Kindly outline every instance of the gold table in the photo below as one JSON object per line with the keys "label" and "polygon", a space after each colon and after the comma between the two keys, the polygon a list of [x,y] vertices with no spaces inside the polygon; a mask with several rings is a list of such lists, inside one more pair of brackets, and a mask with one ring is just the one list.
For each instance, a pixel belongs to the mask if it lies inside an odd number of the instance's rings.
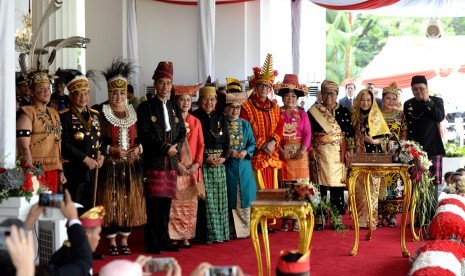
{"label": "gold table", "polygon": [[293,215],[297,218],[300,227],[299,236],[299,252],[303,254],[309,250],[310,243],[312,236],[314,224],[314,220],[313,209],[309,203],[301,201],[263,201],[253,201],[251,205],[251,237],[255,251],[258,265],[258,274],[263,276],[263,270],[260,246],[258,235],[258,224],[260,224],[262,231],[264,247],[266,259],[267,275],[271,275],[270,252],[267,225],[267,219],[285,217]]}
{"label": "gold table", "polygon": [[[412,196],[412,184],[408,170],[410,165],[398,163],[352,163],[350,167],[351,170],[349,176],[347,187],[349,195],[349,200],[353,218],[355,231],[355,239],[353,248],[350,250],[349,255],[354,256],[357,254],[359,241],[359,230],[358,217],[355,198],[355,184],[357,179],[360,174],[365,173],[365,178],[363,182],[365,186],[368,208],[368,213],[372,214],[372,209],[370,187],[370,179],[372,175],[382,177],[387,174],[394,173],[399,173],[404,185],[403,196],[403,208],[400,232],[400,237],[401,249],[403,257],[409,257],[410,254],[405,244],[405,233],[406,221],[410,210],[410,228],[413,239],[413,241],[418,241],[420,240],[419,236],[415,233],[414,226],[415,200]],[[366,240],[371,240],[373,223],[371,214],[370,216],[368,233],[365,237]]]}

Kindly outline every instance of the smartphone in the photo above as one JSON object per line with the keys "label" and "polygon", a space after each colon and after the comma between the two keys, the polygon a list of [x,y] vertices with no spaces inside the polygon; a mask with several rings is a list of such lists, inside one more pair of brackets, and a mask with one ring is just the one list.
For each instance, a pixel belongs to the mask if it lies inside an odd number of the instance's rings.
{"label": "smartphone", "polygon": [[60,208],[60,204],[64,201],[64,194],[57,194],[45,193],[41,193],[39,196],[39,206],[50,207]]}
{"label": "smartphone", "polygon": [[152,258],[148,260],[144,266],[144,270],[145,272],[154,273],[164,271],[166,271],[172,267],[173,267],[174,259],[173,257],[167,257],[165,258]]}
{"label": "smartphone", "polygon": [[214,266],[207,270],[205,276],[237,276],[237,267],[235,266]]}
{"label": "smartphone", "polygon": [[6,244],[5,242],[5,238],[10,235],[10,228],[8,227],[0,227],[0,250],[7,250]]}

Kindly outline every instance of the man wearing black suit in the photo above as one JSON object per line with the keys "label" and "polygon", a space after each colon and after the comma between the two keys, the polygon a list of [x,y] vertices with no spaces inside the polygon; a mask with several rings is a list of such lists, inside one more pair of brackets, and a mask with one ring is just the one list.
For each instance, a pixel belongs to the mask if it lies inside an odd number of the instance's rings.
{"label": "man wearing black suit", "polygon": [[102,167],[103,161],[103,154],[97,160],[97,152],[101,146],[100,137],[100,128],[98,120],[98,111],[92,109],[87,107],[90,95],[89,94],[90,87],[86,77],[76,70],[60,70],[57,73],[65,82],[69,91],[70,107],[60,111],[60,120],[62,124],[62,156],[65,161],[63,165],[65,175],[69,181],[65,186],[69,190],[74,201],[83,205],[81,213],[85,212],[93,206],[94,196],[94,180],[95,174],[94,169]]}
{"label": "man wearing black suit", "polygon": [[353,103],[355,99],[355,93],[356,87],[354,83],[349,83],[345,85],[346,92],[346,96],[339,100],[339,104],[345,107],[350,111],[352,107]]}
{"label": "man wearing black suit", "polygon": [[375,98],[377,104],[380,109],[382,106],[382,100],[383,99],[379,98],[379,91],[375,89],[375,84],[370,82],[371,83],[367,83],[366,88],[373,92],[373,94]]}
{"label": "man wearing black suit", "polygon": [[425,76],[413,76],[411,83],[414,98],[410,99],[404,103],[404,112],[407,121],[408,139],[412,139],[418,142],[428,154],[428,158],[433,162],[430,168],[431,175],[436,178],[432,181],[436,186],[436,197],[437,195],[437,185],[441,184],[442,176],[442,157],[445,153],[445,151],[440,132],[439,124],[444,120],[445,116],[444,104],[441,98],[429,95],[427,83]]}

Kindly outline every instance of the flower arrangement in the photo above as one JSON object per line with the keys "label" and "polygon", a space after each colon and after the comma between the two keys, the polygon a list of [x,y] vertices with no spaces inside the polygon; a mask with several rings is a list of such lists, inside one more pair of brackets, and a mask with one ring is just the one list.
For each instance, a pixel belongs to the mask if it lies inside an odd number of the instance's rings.
{"label": "flower arrangement", "polygon": [[420,224],[421,225],[425,225],[433,215],[434,208],[436,201],[434,186],[432,182],[433,178],[429,175],[429,168],[433,163],[428,159],[428,155],[417,142],[409,140],[400,141],[400,147],[398,155],[395,156],[395,161],[407,164],[411,164],[412,166],[410,170],[411,178],[413,185],[413,195],[416,199],[417,204],[415,211],[415,216]]}
{"label": "flower arrangement", "polygon": [[465,146],[457,146],[456,144],[448,142],[448,143],[445,144],[445,153],[444,157],[465,157]]}
{"label": "flower arrangement", "polygon": [[303,179],[298,179],[296,184],[291,185],[289,192],[288,200],[292,200],[305,201],[311,204],[315,216],[318,215],[318,211],[320,211],[323,213],[329,212],[330,216],[331,224],[335,230],[345,230],[346,228],[338,218],[339,217],[338,212],[335,206],[325,200],[326,199],[322,200],[320,193],[319,185],[312,182],[307,178]]}
{"label": "flower arrangement", "polygon": [[26,165],[24,162],[17,160],[16,163],[16,167],[12,168],[4,168],[3,161],[0,167],[0,203],[4,200],[10,197],[25,197],[28,202],[29,202],[34,192],[39,185],[37,178],[37,176],[42,175],[42,171],[38,168],[31,166]]}

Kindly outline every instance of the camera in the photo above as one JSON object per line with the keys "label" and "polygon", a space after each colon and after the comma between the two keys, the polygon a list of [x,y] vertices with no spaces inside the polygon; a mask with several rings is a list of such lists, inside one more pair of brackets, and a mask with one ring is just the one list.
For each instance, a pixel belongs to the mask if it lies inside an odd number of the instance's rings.
{"label": "camera", "polygon": [[5,242],[5,238],[10,235],[10,228],[8,227],[0,227],[0,250],[7,250],[6,244]]}
{"label": "camera", "polygon": [[39,206],[50,207],[60,208],[60,204],[64,201],[64,194],[55,194],[45,193],[41,193],[39,196]]}
{"label": "camera", "polygon": [[144,266],[144,270],[145,272],[154,273],[164,271],[166,271],[172,267],[173,267],[174,259],[173,257],[167,257],[165,258],[153,258],[148,260]]}
{"label": "camera", "polygon": [[214,266],[207,270],[205,276],[237,276],[237,267],[235,266]]}

